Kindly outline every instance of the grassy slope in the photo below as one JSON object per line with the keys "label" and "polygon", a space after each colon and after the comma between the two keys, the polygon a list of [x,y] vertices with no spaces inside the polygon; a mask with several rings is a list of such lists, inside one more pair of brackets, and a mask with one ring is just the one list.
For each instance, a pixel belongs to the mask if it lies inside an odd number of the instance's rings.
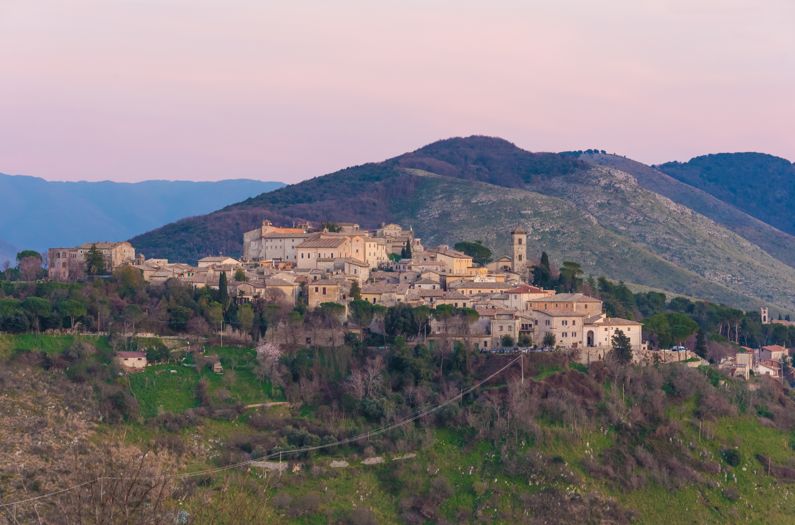
{"label": "grassy slope", "polygon": [[155,416],[162,412],[181,412],[198,406],[196,388],[201,379],[206,379],[211,395],[224,388],[234,400],[243,404],[251,404],[272,401],[274,392],[268,381],[258,381],[253,371],[256,354],[254,350],[230,347],[212,347],[207,350],[207,355],[218,354],[225,369],[224,375],[216,374],[208,370],[197,371],[195,367],[171,364],[165,364],[149,366],[142,372],[129,375],[131,391],[138,401],[142,415],[147,418]]}
{"label": "grassy slope", "polygon": [[549,179],[532,187],[537,190],[563,198],[595,217],[602,226],[645,247],[681,268],[685,268],[745,295],[753,295],[768,303],[776,303],[791,311],[795,306],[790,290],[795,289],[795,269],[771,256],[759,247],[711,220],[666,198],[642,188],[632,176],[607,168],[595,168],[587,173]]}
{"label": "grassy slope", "polygon": [[[521,503],[524,497],[552,488],[564,492],[580,494],[595,493],[635,513],[638,523],[790,523],[795,509],[795,496],[787,485],[765,475],[764,469],[754,458],[758,452],[777,461],[792,460],[794,454],[789,445],[791,435],[765,426],[752,416],[725,418],[703,425],[701,438],[692,411],[695,403],[684,404],[677,418],[689,442],[680,446],[703,449],[710,459],[720,460],[720,449],[731,446],[740,452],[743,461],[735,468],[723,463],[722,472],[707,475],[707,483],[675,490],[653,485],[634,490],[621,490],[589,475],[583,464],[587,458],[597,456],[615,442],[613,431],[604,432],[597,429],[579,429],[575,434],[571,429],[553,425],[543,425],[548,437],[541,443],[527,444],[523,450],[536,450],[557,459],[576,482],[546,479],[532,475],[514,477],[506,475],[502,467],[499,450],[485,442],[443,429],[434,432],[427,446],[417,451],[416,458],[373,466],[362,465],[345,449],[336,449],[328,454],[313,457],[313,472],[287,474],[276,483],[264,480],[256,473],[234,472],[216,480],[203,495],[213,498],[212,517],[234,515],[234,508],[229,508],[222,491],[239,491],[242,501],[248,501],[253,481],[264,489],[268,497],[259,500],[271,518],[286,523],[305,524],[326,523],[326,515],[343,521],[350,509],[362,506],[369,508],[379,523],[400,524],[400,503],[418,491],[427,491],[431,479],[445,478],[454,493],[440,505],[441,516],[451,522],[469,523],[478,508],[482,519],[489,520],[489,512],[511,513],[526,520],[534,515],[534,509]],[[291,517],[274,508],[272,497],[288,494],[295,500],[309,493],[321,494],[321,502],[317,512],[307,516]],[[328,468],[333,459],[351,461],[351,466],[344,469]],[[188,508],[199,513],[203,498],[188,501]],[[729,487],[738,492],[736,501],[729,500],[723,493]],[[222,438],[227,432],[225,426],[218,429]],[[239,506],[241,500],[236,497],[230,500]]]}
{"label": "grassy slope", "polygon": [[[790,523],[795,511],[795,498],[791,484],[782,483],[767,475],[754,456],[761,453],[782,464],[793,460],[792,435],[765,425],[760,419],[749,414],[723,418],[698,426],[695,399],[672,406],[670,412],[682,430],[680,447],[703,451],[706,460],[719,461],[721,448],[737,448],[743,461],[735,468],[722,463],[721,472],[705,474],[707,482],[674,490],[652,485],[635,490],[621,490],[589,475],[583,461],[598,455],[616,442],[616,431],[584,427],[574,429],[538,420],[544,431],[541,442],[527,443],[520,448],[541,451],[571,473],[564,479],[541,479],[530,472],[513,477],[505,474],[499,449],[474,437],[442,428],[435,430],[414,458],[371,467],[358,464],[350,449],[342,448],[312,458],[315,469],[275,479],[255,470],[231,470],[202,483],[197,494],[180,505],[201,522],[227,522],[241,519],[242,512],[252,513],[254,521],[303,524],[326,523],[329,515],[335,520],[344,520],[351,509],[361,505],[370,508],[378,523],[401,523],[400,504],[417,491],[427,491],[432,478],[444,478],[453,492],[440,506],[441,517],[451,522],[474,522],[473,515],[480,510],[480,521],[499,523],[489,517],[496,510],[513,513],[519,522],[528,521],[536,509],[522,499],[552,488],[569,494],[598,494],[636,513],[638,523]],[[61,352],[75,340],[69,336],[2,335],[0,342],[4,359],[12,350]],[[216,421],[203,419],[198,426],[177,434],[187,441],[212,442],[225,440],[247,426],[241,421]],[[321,495],[318,511],[294,518],[275,508],[274,496],[287,493],[295,499],[312,492]],[[147,447],[163,430],[131,423],[121,428],[104,425],[96,437],[100,440],[104,432],[124,433],[129,441]],[[153,396],[189,398],[196,386],[185,381],[170,386],[161,382],[150,384]],[[244,370],[251,358],[251,351],[234,348],[213,349],[228,367]],[[332,459],[348,459],[353,466],[340,470],[327,467]],[[558,371],[546,367],[533,380],[547,381]],[[736,490],[739,497],[732,501],[723,494],[728,487]],[[238,387],[229,388],[245,396],[247,379]],[[190,465],[194,470],[209,465],[209,460]]]}
{"label": "grassy slope", "polygon": [[587,154],[580,157],[596,165],[618,169],[634,176],[642,187],[664,196],[705,216],[722,225],[760,247],[768,253],[791,266],[795,267],[795,236],[784,232],[762,221],[700,189],[682,182],[659,170],[641,163],[617,155]]}

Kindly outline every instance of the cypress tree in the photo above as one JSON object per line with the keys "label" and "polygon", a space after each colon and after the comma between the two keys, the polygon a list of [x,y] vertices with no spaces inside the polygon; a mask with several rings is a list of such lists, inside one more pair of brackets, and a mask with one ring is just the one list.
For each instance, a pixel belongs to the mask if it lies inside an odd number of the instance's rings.
{"label": "cypress tree", "polygon": [[218,300],[221,305],[225,313],[229,304],[229,298],[227,281],[227,277],[225,272],[221,272],[219,278],[219,285]]}

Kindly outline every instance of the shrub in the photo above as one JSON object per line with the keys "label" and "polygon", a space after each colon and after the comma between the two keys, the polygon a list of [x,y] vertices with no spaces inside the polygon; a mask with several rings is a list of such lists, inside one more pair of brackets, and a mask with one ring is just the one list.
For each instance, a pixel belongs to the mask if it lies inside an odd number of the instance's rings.
{"label": "shrub", "polygon": [[721,457],[725,463],[733,467],[738,466],[741,462],[741,455],[739,451],[735,449],[722,449],[720,453]]}

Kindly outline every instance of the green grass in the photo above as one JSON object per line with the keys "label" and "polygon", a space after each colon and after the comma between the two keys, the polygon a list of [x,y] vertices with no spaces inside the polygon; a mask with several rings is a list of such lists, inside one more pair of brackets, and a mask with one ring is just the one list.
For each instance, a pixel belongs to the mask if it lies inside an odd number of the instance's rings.
{"label": "green grass", "polygon": [[45,352],[51,355],[56,355],[63,352],[71,346],[77,340],[88,342],[101,350],[108,350],[110,347],[106,336],[61,335],[26,333],[24,334],[0,334],[0,358],[7,358],[16,352]]}
{"label": "green grass", "polygon": [[178,413],[198,406],[196,391],[200,379],[206,379],[211,394],[216,394],[222,389],[228,392],[232,399],[243,404],[253,404],[283,399],[282,393],[274,389],[268,380],[261,381],[255,376],[256,353],[254,349],[234,347],[208,347],[205,355],[218,355],[224,368],[224,375],[216,374],[207,369],[198,371],[194,368],[178,364],[162,364],[148,366],[144,371],[129,375],[131,391],[138,401],[142,415],[146,418],[151,418],[162,412],[173,412]]}
{"label": "green grass", "polygon": [[532,378],[537,381],[542,381],[547,378],[561,371],[561,367],[557,365],[542,365],[539,372]]}
{"label": "green grass", "polygon": [[[148,366],[144,371],[129,375],[130,387],[132,392],[139,404],[141,415],[147,418],[153,417],[162,412],[181,412],[198,406],[198,401],[196,397],[196,390],[200,377],[196,369],[172,364]],[[172,369],[176,373],[171,373]]]}

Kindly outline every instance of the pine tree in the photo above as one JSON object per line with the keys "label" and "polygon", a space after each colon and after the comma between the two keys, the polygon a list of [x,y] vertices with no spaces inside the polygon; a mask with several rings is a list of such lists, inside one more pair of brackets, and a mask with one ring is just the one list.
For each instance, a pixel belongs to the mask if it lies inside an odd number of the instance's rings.
{"label": "pine tree", "polygon": [[623,331],[619,330],[613,335],[611,340],[613,357],[622,364],[629,364],[632,360],[632,348],[630,339],[625,335]]}
{"label": "pine tree", "polygon": [[704,331],[700,327],[696,335],[695,349],[694,350],[697,355],[702,358],[706,358],[707,354],[707,347],[705,335]]}
{"label": "pine tree", "polygon": [[86,265],[86,270],[89,275],[100,275],[105,274],[106,271],[104,258],[101,252],[97,249],[96,244],[92,244],[85,257]]}

